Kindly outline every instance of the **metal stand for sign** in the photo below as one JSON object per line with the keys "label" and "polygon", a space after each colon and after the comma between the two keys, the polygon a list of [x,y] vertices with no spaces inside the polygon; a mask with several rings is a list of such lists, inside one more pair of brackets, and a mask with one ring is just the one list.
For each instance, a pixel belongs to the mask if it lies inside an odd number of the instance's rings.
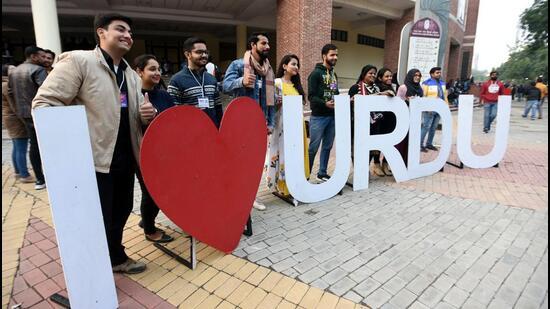
{"label": "metal stand for sign", "polygon": [[51,300],[56,303],[65,308],[69,309],[71,308],[70,305],[69,299],[63,296],[58,293],[56,293],[50,296],[50,300]]}
{"label": "metal stand for sign", "polygon": [[297,207],[299,204],[299,202],[295,199],[289,196],[286,196],[281,194],[277,192],[272,192],[273,195],[279,198],[289,204],[295,207]]}
{"label": "metal stand for sign", "polygon": [[243,235],[247,236],[251,236],[253,235],[252,230],[252,225],[251,216],[249,216],[246,226],[246,228],[243,232]]}
{"label": "metal stand for sign", "polygon": [[[464,165],[463,162],[459,162],[461,163],[458,165],[454,163],[450,162],[447,161],[446,164],[448,164],[452,166],[456,167],[460,169],[464,169]],[[497,168],[499,167],[499,163],[497,163],[492,167]],[[440,168],[442,169],[439,171],[443,172],[444,170],[444,168]]]}
{"label": "metal stand for sign", "polygon": [[196,243],[195,239],[191,236],[187,236],[190,240],[190,256],[189,260],[187,260],[183,258],[179,255],[173,251],[158,243],[154,243],[154,246],[173,258],[178,262],[193,270],[196,268]]}

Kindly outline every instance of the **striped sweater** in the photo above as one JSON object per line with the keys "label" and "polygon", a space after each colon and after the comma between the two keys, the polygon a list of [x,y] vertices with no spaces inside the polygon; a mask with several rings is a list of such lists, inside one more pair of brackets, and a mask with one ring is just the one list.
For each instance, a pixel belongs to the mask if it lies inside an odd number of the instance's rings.
{"label": "striped sweater", "polygon": [[192,71],[185,67],[171,78],[168,88],[168,92],[172,97],[176,105],[182,105],[184,104],[198,107],[199,98],[202,98],[204,90],[204,95],[209,101],[209,108],[201,108],[212,120],[218,128],[219,127],[223,114],[222,104],[215,77],[211,75],[204,70],[199,74],[190,72]]}

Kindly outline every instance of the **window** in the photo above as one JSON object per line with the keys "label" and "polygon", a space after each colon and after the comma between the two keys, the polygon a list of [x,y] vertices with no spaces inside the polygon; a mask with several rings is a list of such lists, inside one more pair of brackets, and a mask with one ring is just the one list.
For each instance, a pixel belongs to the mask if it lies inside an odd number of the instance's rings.
{"label": "window", "polygon": [[466,14],[467,2],[464,0],[459,0],[458,3],[457,18],[458,22],[464,25]]}
{"label": "window", "polygon": [[332,29],[331,32],[331,40],[335,41],[339,41],[346,42],[348,41],[348,33],[349,32],[340,30]]}
{"label": "window", "polygon": [[373,37],[368,36],[366,35],[358,34],[358,36],[357,43],[361,45],[365,45],[383,49],[385,45],[385,41],[384,40]]}

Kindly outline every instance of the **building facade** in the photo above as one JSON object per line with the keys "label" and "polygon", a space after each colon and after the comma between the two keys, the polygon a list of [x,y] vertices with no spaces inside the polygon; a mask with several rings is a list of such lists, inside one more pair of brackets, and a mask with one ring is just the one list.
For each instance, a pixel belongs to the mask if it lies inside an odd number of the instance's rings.
{"label": "building facade", "polygon": [[[23,62],[23,50],[25,46],[36,44],[53,50],[91,49],[95,46],[93,34],[93,18],[97,13],[117,12],[133,18],[134,46],[126,59],[131,61],[135,56],[145,53],[155,54],[161,62],[166,63],[172,73],[178,71],[183,60],[182,47],[184,40],[191,36],[199,36],[205,39],[215,61],[223,71],[230,62],[244,54],[247,36],[254,31],[262,31],[268,34],[272,51],[270,59],[273,66],[287,53],[297,54],[301,58],[303,79],[307,76],[317,62],[321,61],[321,47],[330,41],[339,47],[339,60],[336,69],[343,89],[355,83],[362,67],[367,64],[397,70],[402,27],[414,19],[416,0],[232,0],[207,1],[173,0],[2,0],[2,26],[3,62]],[[444,73],[446,79],[469,78],[471,70],[479,6],[479,0],[449,0],[451,5]],[[37,3],[41,6],[49,4],[57,11],[41,9]],[[50,46],[58,35],[61,47]],[[36,21],[41,20],[39,30]]]}

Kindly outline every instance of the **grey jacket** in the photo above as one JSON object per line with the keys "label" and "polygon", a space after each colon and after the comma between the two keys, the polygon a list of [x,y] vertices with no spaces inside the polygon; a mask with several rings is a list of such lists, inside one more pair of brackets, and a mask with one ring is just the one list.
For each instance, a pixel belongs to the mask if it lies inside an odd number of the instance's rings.
{"label": "grey jacket", "polygon": [[15,100],[16,111],[17,116],[24,119],[28,119],[32,118],[31,111],[31,107],[32,101],[36,94],[39,88],[47,77],[47,73],[44,67],[32,63],[27,61],[18,66],[9,77],[9,93]]}

